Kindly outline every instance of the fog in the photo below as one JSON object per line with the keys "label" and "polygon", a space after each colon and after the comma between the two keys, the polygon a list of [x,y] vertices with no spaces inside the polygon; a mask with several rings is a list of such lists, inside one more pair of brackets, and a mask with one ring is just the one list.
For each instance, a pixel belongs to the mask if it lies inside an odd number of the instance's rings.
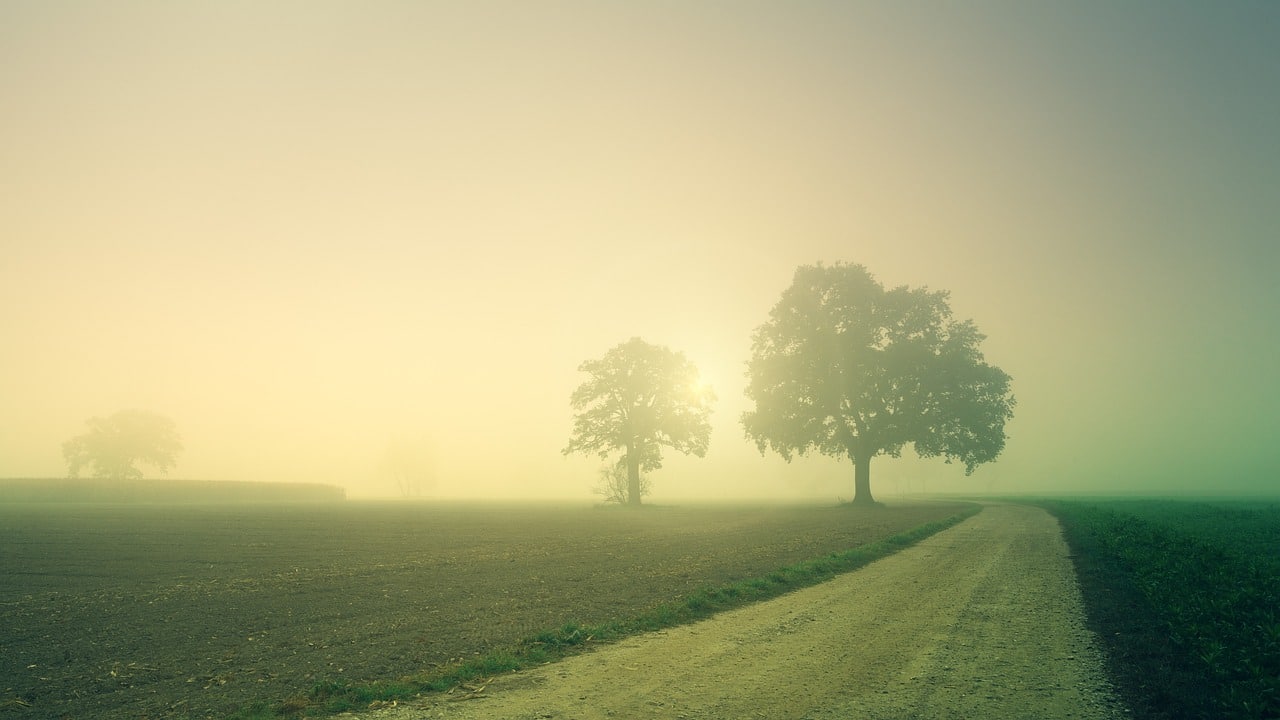
{"label": "fog", "polygon": [[761,3],[253,3],[9,2],[0,7],[0,258],[0,477],[63,477],[61,446],[92,418],[135,407],[172,417],[186,446],[169,477],[338,483],[354,498],[398,492],[379,464],[391,443],[411,443],[430,459],[434,498],[590,498],[601,460],[564,456],[579,364],[634,336],[685,352],[718,394],[706,458],[671,455],[652,481],[654,502],[713,497],[849,499],[853,464],[820,457],[785,463],[746,442],[740,423],[750,338],[801,263],[863,263],[883,282],[950,290],[956,315],[976,320],[988,361],[1010,373],[1018,403],[1004,456],[966,478],[962,466],[909,458],[874,460],[871,487],[882,499],[908,492],[1275,493],[1280,429],[1280,144],[1274,128],[1280,113],[1280,6],[1258,3],[1069,4]]}

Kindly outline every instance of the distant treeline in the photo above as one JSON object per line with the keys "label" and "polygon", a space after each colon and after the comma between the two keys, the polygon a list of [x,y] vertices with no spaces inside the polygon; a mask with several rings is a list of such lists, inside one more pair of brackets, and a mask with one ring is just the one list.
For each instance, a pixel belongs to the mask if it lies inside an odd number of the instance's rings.
{"label": "distant treeline", "polygon": [[164,480],[45,479],[0,479],[0,503],[96,503],[207,504],[295,502],[329,502],[345,500],[345,491],[342,487],[315,483],[248,482],[224,481]]}

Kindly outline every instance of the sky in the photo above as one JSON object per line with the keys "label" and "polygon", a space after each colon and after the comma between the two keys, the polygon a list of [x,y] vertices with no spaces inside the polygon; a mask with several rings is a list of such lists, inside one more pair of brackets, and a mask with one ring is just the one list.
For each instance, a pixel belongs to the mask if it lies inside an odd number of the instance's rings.
{"label": "sky", "polygon": [[671,456],[652,478],[654,502],[704,498],[850,499],[853,463],[816,456],[787,463],[746,441],[740,423],[750,338],[801,264],[861,262],[885,284],[949,290],[955,315],[977,322],[987,361],[1010,373],[1018,404],[1004,455],[970,475],[939,460],[876,458],[871,487],[883,499],[911,492],[1272,493],[1280,486],[1280,132],[1280,5],[1268,2],[642,2],[302,2],[0,1],[0,477],[62,477],[61,445],[92,418],[135,407],[172,417],[186,445],[169,477],[338,483],[355,498],[396,492],[377,462],[396,439],[426,448],[436,469],[433,497],[590,498],[602,460],[564,455],[579,364],[634,336],[684,352],[719,395],[706,458]]}

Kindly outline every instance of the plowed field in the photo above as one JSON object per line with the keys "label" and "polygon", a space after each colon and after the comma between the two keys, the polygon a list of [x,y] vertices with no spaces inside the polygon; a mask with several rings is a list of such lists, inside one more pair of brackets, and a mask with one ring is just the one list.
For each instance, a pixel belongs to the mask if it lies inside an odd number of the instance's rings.
{"label": "plowed field", "polygon": [[844,507],[686,507],[628,510],[540,505],[346,504],[281,507],[160,507],[11,505],[0,512],[0,714],[21,718],[218,718],[254,702],[283,700],[324,680],[392,678],[501,646],[570,621],[587,624],[633,615],[696,590],[766,574],[778,567],[843,550],[958,512],[955,504],[916,504],[861,510]]}

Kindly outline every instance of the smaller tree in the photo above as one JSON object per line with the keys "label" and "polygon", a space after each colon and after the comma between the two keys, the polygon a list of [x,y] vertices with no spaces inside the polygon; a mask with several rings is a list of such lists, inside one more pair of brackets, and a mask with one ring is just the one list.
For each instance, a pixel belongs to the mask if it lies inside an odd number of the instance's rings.
{"label": "smaller tree", "polygon": [[710,430],[709,415],[714,393],[700,382],[697,368],[681,353],[634,338],[611,349],[601,359],[585,361],[578,369],[590,376],[571,395],[571,406],[577,411],[572,437],[562,453],[595,453],[604,459],[617,450],[623,451],[617,465],[626,469],[626,503],[639,506],[642,494],[641,474],[661,468],[663,446],[702,458],[707,450]]}
{"label": "smaller tree", "polygon": [[[628,500],[628,472],[624,457],[617,462],[601,467],[599,480],[594,490],[595,494],[600,495],[606,503],[626,504]],[[641,498],[650,494],[651,486],[650,477],[642,474],[640,478],[640,494]]]}
{"label": "smaller tree", "polygon": [[175,465],[177,454],[183,449],[174,422],[166,417],[142,410],[124,410],[105,418],[95,417],[88,420],[89,431],[64,442],[62,449],[71,477],[77,477],[81,469],[87,465],[91,467],[93,476],[118,480],[142,478],[142,473],[134,464],[143,463],[154,467],[163,474]]}
{"label": "smaller tree", "polygon": [[436,476],[433,455],[427,442],[413,442],[403,437],[397,437],[389,443],[378,464],[378,470],[381,475],[390,479],[402,497],[417,497],[434,487]]}

